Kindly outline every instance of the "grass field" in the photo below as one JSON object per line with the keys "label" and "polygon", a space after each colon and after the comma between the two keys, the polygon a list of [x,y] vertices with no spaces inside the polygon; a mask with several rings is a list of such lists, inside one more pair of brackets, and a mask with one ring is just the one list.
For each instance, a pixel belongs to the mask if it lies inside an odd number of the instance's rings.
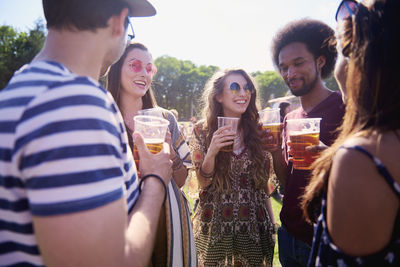
{"label": "grass field", "polygon": [[[282,206],[280,202],[276,201],[274,198],[271,198],[271,202],[275,219],[279,224],[281,223],[280,220],[279,213],[280,215],[281,206]],[[273,266],[276,267],[281,267],[281,265],[279,261],[278,250],[278,246],[276,241],[274,253]],[[276,239],[277,241],[277,236]]]}
{"label": "grass field", "polygon": [[[197,185],[196,178],[194,178],[192,171],[189,174],[188,180],[183,189],[185,192],[187,196],[192,209],[193,209],[194,201],[197,197],[195,188],[197,188]],[[280,225],[280,220],[279,216],[281,208],[281,203],[277,201],[273,198],[271,196],[271,202],[274,214],[275,219]],[[278,246],[276,242],[275,246],[273,263],[273,267],[281,267],[281,265],[279,261],[278,252]]]}

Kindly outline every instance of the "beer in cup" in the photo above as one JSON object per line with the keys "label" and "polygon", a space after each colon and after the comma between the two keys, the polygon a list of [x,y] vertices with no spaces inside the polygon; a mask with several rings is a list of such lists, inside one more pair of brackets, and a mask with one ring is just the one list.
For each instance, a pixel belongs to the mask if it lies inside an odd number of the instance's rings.
{"label": "beer in cup", "polygon": [[[219,128],[223,126],[229,125],[231,126],[230,130],[234,131],[236,135],[239,121],[239,118],[229,117],[217,117],[218,119],[218,128]],[[229,145],[228,145],[220,149],[222,150],[219,151],[226,152],[232,152],[233,150],[233,144]]]}
{"label": "beer in cup", "polygon": [[320,125],[321,118],[306,118],[304,119],[290,119],[286,120],[287,124],[286,126],[286,130],[288,133],[288,140],[290,143],[289,148],[289,157],[291,160],[295,169],[310,170],[310,166],[319,156],[319,152],[311,152],[304,149],[309,146],[315,145],[319,145],[319,141]]}
{"label": "beer in cup", "polygon": [[280,119],[280,108],[268,108],[263,110],[259,111],[260,120],[263,126],[262,127],[264,131],[264,132],[268,132],[269,136],[273,137],[268,139],[267,140],[264,144],[264,145],[266,149],[270,149],[277,148],[281,146],[281,128],[282,130]]}
{"label": "beer in cup", "polygon": [[[151,153],[156,154],[162,150],[169,123],[169,121],[165,119],[159,117],[146,115],[139,115],[134,117],[134,123],[135,132],[139,132],[143,136],[144,142],[147,147]],[[136,147],[134,144],[134,157],[137,168],[139,171],[139,155]]]}

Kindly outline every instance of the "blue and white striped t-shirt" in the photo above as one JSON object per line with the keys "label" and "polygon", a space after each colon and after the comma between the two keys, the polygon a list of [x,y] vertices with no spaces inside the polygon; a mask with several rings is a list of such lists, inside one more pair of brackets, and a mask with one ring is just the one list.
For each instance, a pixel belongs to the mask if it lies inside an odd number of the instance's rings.
{"label": "blue and white striped t-shirt", "polygon": [[0,267],[21,263],[25,266],[44,266],[37,244],[32,225],[32,216],[49,216],[83,211],[102,206],[126,196],[129,211],[131,210],[138,197],[136,169],[131,152],[128,148],[128,140],[122,118],[111,95],[95,81],[87,77],[77,76],[59,63],[46,61],[31,63],[14,75],[7,87],[0,92]]}

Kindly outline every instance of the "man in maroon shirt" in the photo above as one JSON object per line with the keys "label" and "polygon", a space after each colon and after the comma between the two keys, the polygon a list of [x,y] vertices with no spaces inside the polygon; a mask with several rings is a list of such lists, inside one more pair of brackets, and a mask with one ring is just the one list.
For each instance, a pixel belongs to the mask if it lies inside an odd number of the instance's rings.
{"label": "man in maroon shirt", "polygon": [[291,163],[288,159],[287,146],[286,142],[288,137],[285,129],[286,119],[303,118],[322,118],[320,128],[320,140],[323,144],[312,149],[321,149],[325,146],[331,145],[336,137],[335,130],[341,123],[344,112],[344,107],[340,93],[329,90],[325,85],[322,79],[327,77],[332,73],[337,56],[336,47],[332,41],[335,37],[334,32],[329,26],[319,21],[308,19],[303,19],[291,22],[276,34],[272,43],[272,54],[274,63],[293,95],[300,97],[301,107],[287,114],[284,121],[283,144],[283,150],[272,151],[274,168],[280,183],[285,187],[282,210],[280,216],[282,224],[278,231],[279,258],[283,267],[294,266],[306,266],[311,247],[313,232],[313,226],[304,220],[300,206],[300,199],[309,180],[312,171],[294,169]]}

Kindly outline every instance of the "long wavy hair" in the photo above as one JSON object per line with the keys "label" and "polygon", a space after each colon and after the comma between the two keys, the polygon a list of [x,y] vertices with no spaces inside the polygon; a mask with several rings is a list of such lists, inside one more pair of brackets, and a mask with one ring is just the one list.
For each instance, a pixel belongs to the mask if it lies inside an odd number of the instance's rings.
{"label": "long wavy hair", "polygon": [[[123,54],[119,60],[111,66],[107,74],[106,87],[109,92],[110,92],[119,108],[120,108],[120,99],[122,86],[121,85],[121,70],[124,62],[129,52],[135,49],[139,49],[146,52],[150,53],[145,45],[135,42],[129,42]],[[143,103],[142,109],[146,109],[156,107],[157,104],[152,88],[150,87],[142,98],[142,105]],[[132,134],[131,130],[125,125],[128,132],[129,145],[133,150],[133,145]]]}
{"label": "long wavy hair", "polygon": [[[215,73],[206,84],[202,99],[202,124],[206,139],[206,147],[209,148],[213,134],[218,128],[217,116],[224,116],[222,104],[217,101],[216,97],[222,93],[224,88],[226,77],[232,74],[238,74],[243,76],[252,91],[250,102],[248,107],[241,117],[238,130],[242,132],[245,146],[247,148],[255,166],[255,171],[254,180],[256,188],[260,189],[265,188],[269,173],[269,160],[266,160],[265,155],[261,148],[261,138],[259,134],[258,125],[259,117],[258,113],[257,92],[255,83],[251,77],[242,69],[228,69],[224,71]],[[216,157],[215,166],[215,173],[212,184],[216,188],[218,192],[229,192],[231,187],[231,180],[229,176],[231,153],[219,152]]]}
{"label": "long wavy hair", "polygon": [[347,89],[347,95],[346,111],[340,133],[334,144],[322,154],[321,158],[315,162],[312,179],[306,190],[302,203],[304,214],[309,221],[315,221],[320,208],[321,198],[326,189],[332,159],[338,148],[351,136],[361,131],[367,135],[374,132],[380,134],[384,132],[393,131],[399,137],[395,130],[400,129],[400,81],[398,77],[400,70],[400,35],[398,31],[398,25],[400,25],[400,0],[375,0],[370,7],[360,4],[354,17],[341,21],[339,38],[343,54],[349,58],[349,62],[346,85]]}

